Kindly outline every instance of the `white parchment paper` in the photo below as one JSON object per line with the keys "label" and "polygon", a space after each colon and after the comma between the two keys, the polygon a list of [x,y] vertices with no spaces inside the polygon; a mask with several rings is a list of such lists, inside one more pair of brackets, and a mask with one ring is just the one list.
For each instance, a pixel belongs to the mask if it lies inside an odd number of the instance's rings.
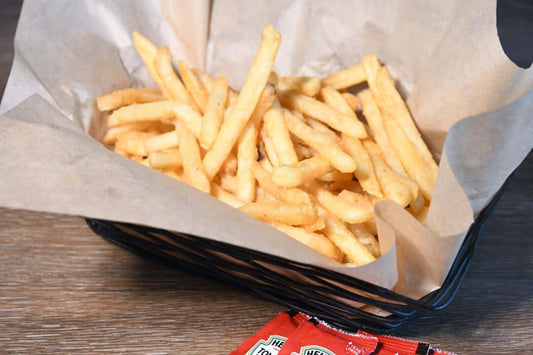
{"label": "white parchment paper", "polygon": [[[0,206],[28,209],[143,224],[202,236],[337,270],[398,291],[413,297],[420,297],[440,286],[474,217],[485,205],[532,148],[533,122],[533,71],[518,68],[503,53],[497,37],[495,3],[484,1],[318,1],[304,0],[234,1],[230,0],[200,1],[57,1],[31,0],[24,3],[15,40],[15,61],[0,108],[0,140],[4,147],[0,152]],[[233,87],[240,89],[257,48],[265,23],[272,23],[282,33],[282,42],[274,69],[281,75],[327,75],[357,63],[367,54],[376,53],[389,68],[433,154],[440,162],[438,179],[426,227],[422,225],[396,204],[384,200],[375,207],[384,256],[364,267],[344,267],[303,246],[273,229],[188,186],[106,150],[98,141],[105,129],[105,119],[95,108],[95,97],[110,91],[131,86],[155,86],[131,44],[131,32],[138,30],[159,45],[168,45],[175,56],[213,75],[227,75]]]}

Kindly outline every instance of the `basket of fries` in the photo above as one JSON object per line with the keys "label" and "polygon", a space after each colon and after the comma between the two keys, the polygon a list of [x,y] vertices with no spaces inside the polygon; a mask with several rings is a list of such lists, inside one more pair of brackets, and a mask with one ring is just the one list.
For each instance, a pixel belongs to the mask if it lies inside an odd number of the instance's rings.
{"label": "basket of fries", "polygon": [[[468,269],[480,231],[514,170],[528,152],[531,122],[526,119],[531,102],[522,82],[505,97],[488,95],[511,80],[505,74],[493,83],[475,81],[468,75],[451,80],[425,61],[423,80],[417,77],[417,59],[404,65],[400,50],[390,43],[361,40],[351,48],[351,34],[323,40],[317,49],[302,33],[272,14],[265,17],[262,30],[243,31],[249,24],[227,24],[225,11],[237,5],[218,0],[209,14],[189,3],[173,13],[173,3],[144,4],[155,12],[137,24],[130,20],[147,9],[75,3],[71,7],[59,9],[36,2],[24,6],[17,34],[17,56],[2,105],[1,139],[17,149],[0,154],[0,163],[5,167],[0,199],[5,206],[82,215],[95,233],[138,254],[224,281],[254,294],[320,318],[341,328],[383,331],[395,328],[418,310],[436,310],[448,305]],[[474,94],[452,106],[430,92],[436,76],[447,89],[446,100],[473,90],[468,85],[482,85],[490,99]],[[390,29],[389,36],[414,51],[439,51],[440,36],[431,35],[420,49],[407,34]],[[40,51],[39,31],[52,21],[58,25],[47,31],[66,52],[58,61],[53,50]],[[381,23],[382,13],[371,6],[366,9],[369,22]],[[18,161],[41,167],[39,177],[29,176]],[[339,19],[355,9],[327,8]],[[210,24],[191,35],[189,21]],[[450,49],[477,52],[463,43]],[[204,41],[205,46],[191,46],[190,37]],[[354,26],[360,35],[373,26]],[[294,47],[283,52],[284,37]],[[499,164],[496,158],[505,152],[510,155]],[[82,22],[65,30],[72,18]],[[198,69],[205,55],[208,69]],[[330,56],[351,58],[339,63]],[[310,26],[309,36],[322,34]],[[280,22],[280,31],[266,21]],[[77,46],[80,35],[86,39],[82,47]],[[480,18],[491,9],[483,5]]]}

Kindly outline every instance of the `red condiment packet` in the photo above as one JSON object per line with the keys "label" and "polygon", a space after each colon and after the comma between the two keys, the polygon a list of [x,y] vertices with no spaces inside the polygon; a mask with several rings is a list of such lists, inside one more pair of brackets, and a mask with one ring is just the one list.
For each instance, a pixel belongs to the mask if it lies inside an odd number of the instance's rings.
{"label": "red condiment packet", "polygon": [[376,347],[377,343],[377,338],[365,335],[351,334],[344,333],[331,329],[331,331],[319,326],[311,321],[306,321],[301,323],[285,343],[277,355],[367,355],[372,353]]}
{"label": "red condiment packet", "polygon": [[236,349],[229,355],[276,355],[284,344],[289,336],[296,330],[300,323],[305,321],[309,318],[302,313],[290,312],[281,312],[267,323],[255,334],[247,339]]}
{"label": "red condiment packet", "polygon": [[430,355],[430,345],[426,343],[415,341],[403,339],[391,336],[380,335],[370,334],[359,330],[357,334],[373,336],[377,337],[378,341],[378,345],[373,355]]}

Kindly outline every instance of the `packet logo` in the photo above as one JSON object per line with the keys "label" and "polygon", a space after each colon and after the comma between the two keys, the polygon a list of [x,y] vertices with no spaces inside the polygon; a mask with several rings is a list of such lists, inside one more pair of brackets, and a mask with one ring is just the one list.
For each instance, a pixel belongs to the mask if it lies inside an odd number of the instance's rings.
{"label": "packet logo", "polygon": [[281,348],[286,342],[287,338],[282,336],[276,335],[271,335],[266,341],[262,339],[257,342],[245,355],[274,355],[278,354]]}
{"label": "packet logo", "polygon": [[311,345],[309,346],[305,346],[300,349],[300,353],[299,354],[295,352],[291,353],[291,355],[335,355],[334,353],[327,349],[323,347],[316,345]]}

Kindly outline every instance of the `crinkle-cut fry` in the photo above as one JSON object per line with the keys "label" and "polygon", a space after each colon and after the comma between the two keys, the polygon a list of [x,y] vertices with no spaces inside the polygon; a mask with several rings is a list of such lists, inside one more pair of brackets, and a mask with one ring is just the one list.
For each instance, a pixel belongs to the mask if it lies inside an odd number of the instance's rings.
{"label": "crinkle-cut fry", "polygon": [[344,254],[324,235],[307,231],[303,228],[295,227],[279,223],[268,223],[273,227],[286,234],[296,240],[316,251],[339,262],[342,262]]}
{"label": "crinkle-cut fry", "polygon": [[356,65],[342,70],[326,77],[321,80],[322,86],[326,87],[327,86],[332,87],[338,90],[342,90],[361,83],[366,80],[366,76],[364,68],[360,63]]}
{"label": "crinkle-cut fry", "polygon": [[202,120],[201,131],[199,138],[200,145],[206,150],[210,148],[215,140],[224,118],[224,114],[228,95],[228,85],[227,78],[223,76],[219,76],[215,81],[209,96],[206,106],[204,115]]}
{"label": "crinkle-cut fry", "polygon": [[109,128],[102,140],[105,144],[110,145],[114,144],[116,140],[118,135],[122,132],[129,131],[145,131],[152,126],[152,122],[138,122],[115,127]]}
{"label": "crinkle-cut fry", "polygon": [[336,196],[329,191],[323,188],[318,183],[311,182],[306,185],[306,190],[310,192],[329,212],[341,220],[348,223],[361,223],[366,221],[373,217],[373,208],[371,203],[367,202],[359,204],[354,204],[346,201]]}
{"label": "crinkle-cut fry", "polygon": [[299,203],[283,203],[279,201],[262,200],[260,201],[250,202],[240,207],[239,210],[249,215],[264,222],[269,222],[282,223],[290,225],[304,225],[313,224],[319,218],[315,207],[311,204]]}
{"label": "crinkle-cut fry", "polygon": [[377,89],[379,93],[379,97],[385,111],[386,115],[394,119],[398,126],[401,127],[407,137],[417,149],[431,175],[436,177],[438,167],[432,155],[420,134],[411,115],[407,106],[399,93],[396,89],[394,82],[390,76],[387,67],[383,66],[378,69],[376,81]]}
{"label": "crinkle-cut fry", "polygon": [[330,172],[334,169],[330,162],[325,158],[320,155],[317,155],[313,157],[299,161],[297,164],[289,166],[284,166],[274,167],[272,174],[272,180],[278,185],[286,187],[294,187],[299,186],[308,181],[310,181]]}
{"label": "crinkle-cut fry", "polygon": [[399,174],[406,176],[408,176],[404,169],[393,148],[384,126],[382,116],[370,90],[364,90],[358,93],[362,106],[364,115],[368,123],[370,130],[375,142],[377,143],[382,153],[385,160],[390,167]]}
{"label": "crinkle-cut fry", "polygon": [[208,99],[208,93],[203,84],[200,80],[187,64],[185,61],[180,60],[178,63],[178,71],[183,81],[185,87],[192,97],[197,106],[202,114],[206,112],[205,111]]}
{"label": "crinkle-cut fry", "polygon": [[264,126],[265,125],[263,125],[259,132],[260,138],[260,142],[262,143],[266,157],[272,165],[273,166],[280,166],[279,160],[272,141],[269,136]]}
{"label": "crinkle-cut fry", "polygon": [[198,110],[198,107],[191,95],[178,77],[172,66],[172,56],[168,47],[164,46],[158,49],[153,65],[156,72],[161,81],[161,83],[164,87],[165,91],[170,99],[173,100],[185,103]]}
{"label": "crinkle-cut fry", "polygon": [[354,172],[357,166],[353,158],[343,151],[339,144],[332,138],[325,134],[316,131],[307,125],[300,119],[289,111],[284,109],[284,119],[289,130],[307,144],[317,151],[317,152],[330,161],[335,168],[342,172]]}
{"label": "crinkle-cut fry", "polygon": [[167,94],[161,79],[157,73],[154,66],[154,61],[157,55],[158,47],[147,38],[138,32],[133,32],[132,36],[132,40],[137,52],[141,58],[145,65],[150,75],[154,81],[160,89],[163,96],[168,97],[168,94]]}
{"label": "crinkle-cut fry", "polygon": [[260,45],[246,79],[244,84],[232,109],[229,116],[222,125],[219,133],[210,151],[208,151],[204,158],[203,164],[208,177],[212,179],[231,150],[237,141],[239,136],[249,119],[267,83],[281,40],[280,34],[276,31],[272,25],[266,25],[264,29]]}
{"label": "crinkle-cut fry", "polygon": [[300,189],[296,188],[288,188],[280,186],[276,184],[272,181],[272,177],[270,173],[258,162],[254,162],[252,165],[252,171],[259,185],[264,191],[273,196],[279,200],[290,203],[311,203],[310,196],[304,191]]}
{"label": "crinkle-cut fry", "polygon": [[237,181],[238,187],[237,196],[244,201],[249,202],[254,201],[256,190],[255,178],[252,171],[252,164],[257,161],[258,157],[257,142],[258,130],[265,114],[275,100],[275,88],[271,85],[267,85],[264,90],[249,120],[243,130],[237,144]]}
{"label": "crinkle-cut fry", "polygon": [[247,203],[243,201],[233,194],[232,193],[225,190],[219,185],[215,183],[211,183],[211,193],[214,197],[231,206],[235,208],[237,208],[241,207]]}
{"label": "crinkle-cut fry", "polygon": [[278,77],[277,84],[282,90],[291,90],[299,92],[307,96],[312,97],[316,96],[319,92],[321,87],[321,82],[320,78],[316,77],[304,76],[281,76],[283,77]]}
{"label": "crinkle-cut fry", "polygon": [[363,224],[350,224],[346,226],[357,238],[370,252],[373,256],[377,258],[381,256],[381,252],[379,244],[377,238],[366,229]]}
{"label": "crinkle-cut fry", "polygon": [[97,98],[97,106],[100,111],[110,111],[125,106],[138,103],[145,103],[149,102],[160,101],[164,99],[159,89],[151,88],[127,88],[107,93],[109,94],[102,95]]}
{"label": "crinkle-cut fry", "polygon": [[144,145],[145,140],[149,138],[154,136],[154,134],[146,132],[132,131],[126,131],[118,134],[115,146],[119,150],[125,152],[132,155],[137,155],[143,157],[147,155]]}
{"label": "crinkle-cut fry", "polygon": [[345,254],[349,262],[360,266],[366,264],[375,260],[375,258],[366,248],[341,221],[329,212],[326,207],[316,202],[316,206],[319,216],[325,217],[325,228],[323,229],[323,233]]}
{"label": "crinkle-cut fry", "polygon": [[354,113],[359,106],[359,101],[355,95],[349,92],[344,92],[340,94],[343,96],[341,97],[343,97],[348,105],[351,109]]}
{"label": "crinkle-cut fry", "polygon": [[272,143],[273,148],[276,153],[279,165],[289,165],[296,164],[298,160],[290,135],[289,131],[286,126],[284,121],[283,114],[279,101],[276,99],[264,115],[263,120],[263,126],[267,135]]}
{"label": "crinkle-cut fry", "polygon": [[164,151],[159,151],[148,153],[148,157],[147,161],[149,166],[155,169],[175,169],[181,167],[183,163],[183,160],[179,149],[171,149]]}
{"label": "crinkle-cut fry", "polygon": [[144,141],[145,149],[147,153],[155,152],[178,147],[179,145],[179,141],[178,136],[175,130],[168,132],[162,134],[151,137]]}
{"label": "crinkle-cut fry", "polygon": [[322,122],[334,129],[356,138],[365,138],[367,134],[362,123],[359,121],[332,108],[320,101],[302,94],[292,91],[286,91],[278,90],[278,96],[283,105]]}
{"label": "crinkle-cut fry", "polygon": [[354,175],[357,179],[363,189],[369,193],[381,198],[383,197],[382,191],[374,170],[373,164],[368,153],[359,140],[351,137],[344,136],[341,140],[341,145],[345,152],[347,152],[355,161],[357,165],[357,169],[354,171]]}
{"label": "crinkle-cut fry", "polygon": [[[385,197],[394,201],[403,207],[406,207],[414,197],[418,196],[418,192],[419,191],[413,191],[413,185],[409,183],[407,178],[397,173],[388,166],[384,160],[377,144],[369,140],[364,140],[363,144],[368,153],[373,163],[376,176],[380,184],[383,193]],[[413,192],[417,193],[413,196]]]}
{"label": "crinkle-cut fry", "polygon": [[179,140],[179,147],[183,160],[183,168],[192,186],[200,190],[209,194],[210,192],[210,183],[203,169],[199,146],[195,137],[184,122],[178,120],[176,123],[176,130]]}

